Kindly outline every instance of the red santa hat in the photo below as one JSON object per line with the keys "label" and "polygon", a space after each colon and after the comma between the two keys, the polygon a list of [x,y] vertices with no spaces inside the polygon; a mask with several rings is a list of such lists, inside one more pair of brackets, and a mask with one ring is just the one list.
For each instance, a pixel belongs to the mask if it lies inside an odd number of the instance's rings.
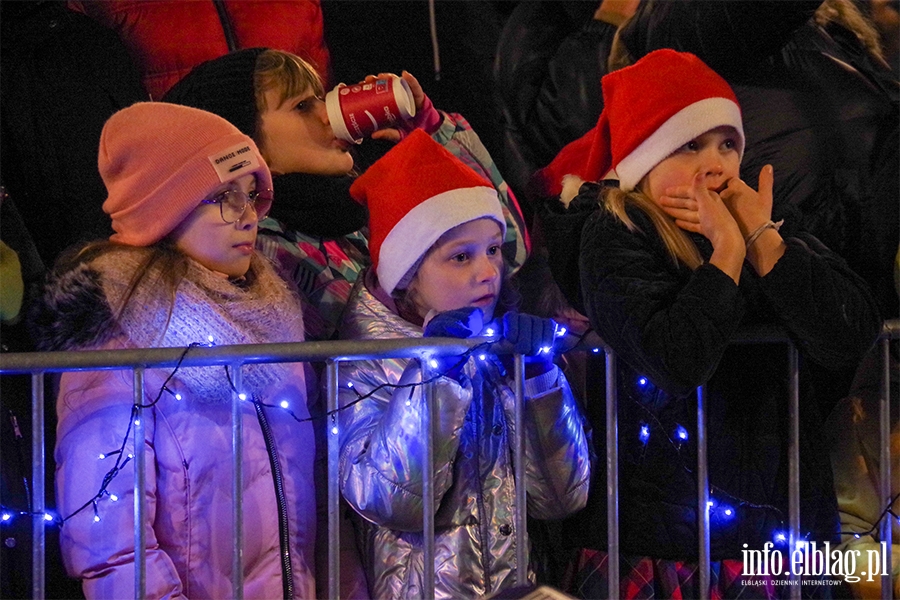
{"label": "red santa hat", "polygon": [[370,232],[369,247],[380,285],[389,294],[408,281],[407,274],[443,234],[456,226],[484,217],[495,219],[505,237],[505,221],[496,190],[484,179],[421,130],[416,129],[358,177],[350,188],[350,194],[356,200],[368,206],[370,215]]}
{"label": "red santa hat", "polygon": [[574,174],[589,182],[615,178],[623,191],[632,191],[649,171],[685,143],[718,126],[731,126],[738,132],[738,153],[743,156],[744,137],[740,107],[733,91],[727,82],[693,54],[666,49],[651,52],[632,65],[608,74],[601,79],[604,108],[595,127],[582,137],[563,148],[554,160],[537,174],[537,183],[545,195],[559,195],[564,175]]}

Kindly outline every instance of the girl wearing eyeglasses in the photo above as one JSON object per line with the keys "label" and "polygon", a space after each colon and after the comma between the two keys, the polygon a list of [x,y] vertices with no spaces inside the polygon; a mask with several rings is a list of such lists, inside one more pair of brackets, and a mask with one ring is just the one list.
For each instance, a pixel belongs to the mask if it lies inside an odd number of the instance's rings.
{"label": "girl wearing eyeglasses", "polygon": [[[134,454],[143,451],[146,461],[146,595],[153,598],[234,597],[232,566],[232,394],[244,393],[242,506],[243,512],[242,577],[245,597],[314,598],[314,543],[316,531],[313,474],[314,440],[307,407],[306,378],[302,364],[244,365],[237,383],[234,370],[221,367],[180,367],[145,370],[140,415],[136,412],[133,377],[130,371],[68,372],[59,382],[56,492],[64,562],[70,575],[81,579],[86,598],[118,598],[134,596],[135,544],[133,480]],[[98,166],[109,194],[102,208],[112,218],[113,237],[75,249],[59,262],[34,318],[44,350],[98,350],[303,341],[300,300],[255,248],[258,224],[271,207],[271,174],[253,141],[219,116],[192,108],[156,102],[135,104],[114,114],[103,127]],[[146,439],[134,444],[134,422],[142,419]]]}
{"label": "girl wearing eyeglasses", "polygon": [[368,212],[350,197],[349,189],[356,176],[387,151],[388,145],[416,128],[424,131],[496,188],[503,209],[507,232],[501,250],[514,273],[526,259],[528,242],[523,219],[516,200],[480,139],[461,115],[436,110],[415,77],[407,72],[400,74],[412,91],[416,110],[414,118],[403,125],[407,130],[381,129],[371,136],[381,141],[364,140],[359,147],[335,137],[325,106],[323,81],[313,65],[293,54],[272,49],[252,48],[234,52],[200,64],[164,95],[165,101],[201,108],[222,116],[255,140],[274,176],[274,189],[279,201],[271,216],[260,225],[259,249],[275,261],[281,275],[295,284],[311,305],[304,316],[308,338],[325,339],[334,338],[352,288],[361,270],[371,263],[369,249]]}

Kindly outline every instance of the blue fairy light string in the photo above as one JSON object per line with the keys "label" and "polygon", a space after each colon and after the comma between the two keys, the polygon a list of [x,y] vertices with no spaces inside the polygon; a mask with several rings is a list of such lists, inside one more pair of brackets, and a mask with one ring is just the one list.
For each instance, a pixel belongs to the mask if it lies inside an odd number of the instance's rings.
{"label": "blue fairy light string", "polygon": [[[104,498],[116,503],[120,498],[108,489],[109,485],[135,456],[125,451],[132,427],[137,421],[138,410],[155,407],[165,392],[178,401],[184,400],[182,395],[167,386],[180,369],[184,359],[192,348],[213,346],[216,340],[210,335],[205,343],[195,342],[185,347],[174,368],[162,384],[155,398],[147,404],[134,404],[122,443],[118,449],[98,454],[98,461],[116,457],[115,462],[105,475],[96,494],[66,517],[61,517],[48,510],[41,513],[45,521],[61,526],[76,515],[91,507],[94,521],[99,523],[102,519],[98,505]],[[302,418],[295,414],[286,399],[274,404],[266,403],[254,396],[250,401],[265,407],[284,410],[297,422],[308,422],[331,418],[333,422],[332,433],[337,435],[337,427],[334,421],[338,413],[367,399],[383,389],[409,389],[411,394],[415,388],[434,382],[445,374],[464,365],[472,355],[484,362],[488,357],[482,350],[494,343],[490,341],[475,346],[460,355],[454,364],[421,381],[404,384],[382,383],[362,395],[350,381],[344,385],[356,394],[356,399],[334,410],[326,411],[319,415]],[[648,420],[639,422],[638,438],[645,449],[654,430],[664,435],[670,446],[674,448],[684,470],[693,475],[692,469],[683,461],[681,452],[689,437],[687,429],[678,423],[674,429],[665,428],[653,412],[632,398],[642,408],[647,412]],[[785,522],[783,513],[775,506],[755,503],[742,499],[717,486],[710,485],[711,498],[708,507],[710,517],[722,522],[730,521],[737,516],[737,508],[722,501],[722,497],[730,499],[739,507],[774,511],[783,527]],[[891,517],[900,521],[900,516],[891,509],[900,496],[898,493],[891,500],[869,530],[860,532],[840,532],[841,535],[852,535],[858,538],[875,534],[884,518]],[[0,525],[8,524],[17,517],[24,516],[32,517],[39,514],[30,510],[22,511],[0,506]],[[785,530],[776,530],[773,535],[773,541],[779,545],[786,544],[789,538]],[[247,396],[236,389],[231,378],[229,368],[224,366],[226,378],[232,390],[237,393],[241,400],[248,400]],[[637,378],[638,387],[645,388],[653,385],[644,375]],[[573,347],[578,346],[592,330],[589,329],[578,338]],[[435,369],[440,368],[440,362],[430,358],[430,366]],[[556,337],[565,336],[566,330],[562,327],[556,330]],[[494,330],[486,329],[487,336],[493,336]],[[591,348],[591,353],[599,353],[601,348]],[[553,348],[543,348],[543,352],[551,353]],[[502,365],[498,366],[504,374]]]}

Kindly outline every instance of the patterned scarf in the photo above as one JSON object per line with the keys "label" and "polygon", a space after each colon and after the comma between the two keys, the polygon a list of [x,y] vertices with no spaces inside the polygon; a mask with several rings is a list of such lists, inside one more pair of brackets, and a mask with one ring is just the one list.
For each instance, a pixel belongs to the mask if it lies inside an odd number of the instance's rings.
{"label": "patterned scarf", "polygon": [[[171,314],[167,321],[168,309],[171,301],[164,285],[160,266],[154,266],[134,292],[117,323],[134,348],[167,347],[186,347],[193,343],[223,345],[304,341],[300,302],[265,259],[254,253],[245,283],[238,284],[188,258],[187,273],[178,286]],[[131,279],[145,255],[139,252],[113,252],[106,253],[92,262],[91,267],[101,274],[102,287],[113,313],[117,315]],[[176,376],[178,383],[170,383],[169,388],[186,391],[194,401],[209,403],[230,402],[232,392],[229,380],[221,367],[181,367]],[[253,364],[242,367],[243,391],[248,394],[264,394],[271,386],[285,380],[290,370],[290,364]]]}

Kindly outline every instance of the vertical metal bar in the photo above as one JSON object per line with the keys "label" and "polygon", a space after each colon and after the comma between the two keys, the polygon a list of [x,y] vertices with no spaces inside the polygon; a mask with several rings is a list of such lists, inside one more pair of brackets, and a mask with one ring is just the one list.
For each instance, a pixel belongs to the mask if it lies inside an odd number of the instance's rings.
{"label": "vertical metal bar", "polygon": [[[887,506],[892,500],[891,480],[890,433],[891,429],[890,408],[890,338],[886,335],[880,342],[882,353],[882,366],[879,431],[880,435],[880,492],[881,504]],[[892,594],[891,568],[892,562],[892,528],[893,514],[887,513],[881,524],[880,538],[885,554],[882,558],[882,564],[887,566],[886,572],[881,574],[881,598],[890,598]]]}
{"label": "vertical metal bar", "polygon": [[146,489],[145,470],[146,466],[145,445],[145,424],[143,412],[144,396],[144,374],[142,368],[135,368],[133,372],[134,406],[133,438],[134,472],[134,530],[135,552],[135,598],[146,598],[146,537],[145,533],[146,505]]}
{"label": "vertical metal bar", "polygon": [[232,493],[233,501],[232,508],[233,544],[232,563],[232,577],[233,599],[238,600],[243,599],[243,486],[243,473],[242,469],[243,449],[243,403],[246,398],[243,392],[242,375],[242,366],[240,362],[232,364],[232,383],[234,387],[232,394],[232,460],[233,470]]}
{"label": "vertical metal bar", "polygon": [[525,460],[524,397],[524,381],[525,377],[524,358],[521,354],[515,354],[514,360],[515,395],[514,414],[514,477],[516,510],[515,515],[516,549],[516,583],[521,586],[527,584],[527,510],[525,468],[524,464]]}
{"label": "vertical metal bar", "polygon": [[47,523],[44,516],[45,508],[45,435],[44,412],[44,376],[42,372],[32,373],[32,528],[33,533],[32,554],[32,588],[33,598],[40,599],[45,597],[45,561],[46,541],[45,528]]}
{"label": "vertical metal bar", "polygon": [[328,503],[327,507],[328,521],[328,596],[330,600],[338,600],[340,595],[340,565],[339,474],[339,425],[337,417],[338,401],[339,363],[332,359],[326,362],[326,410],[332,416],[321,425],[326,428],[328,460],[327,464],[328,482]]}
{"label": "vertical metal bar", "polygon": [[[799,455],[799,365],[798,352],[794,344],[788,343],[789,385],[789,440],[788,451],[789,473],[788,481],[789,485],[789,551],[786,556],[791,557],[800,539],[800,526]],[[790,591],[790,599],[797,600],[801,599],[801,585],[792,585]],[[792,569],[788,569],[792,581],[799,578]]]}
{"label": "vertical metal bar", "polygon": [[608,499],[607,512],[608,552],[608,598],[615,598],[619,596],[620,577],[619,516],[619,489],[617,407],[618,402],[617,385],[617,366],[616,355],[608,345],[605,349],[606,387],[606,443],[607,491]]}
{"label": "vertical metal bar", "polygon": [[[423,465],[423,534],[424,540],[423,563],[423,599],[434,599],[435,570],[434,563],[435,550],[434,511],[434,449],[435,427],[433,416],[435,411],[434,382],[430,382],[424,385],[425,398],[423,403],[422,420],[422,430],[427,432]],[[426,360],[421,360],[423,381],[430,379],[433,373]]]}
{"label": "vertical metal bar", "polygon": [[705,400],[706,402],[706,387],[702,385],[697,388],[697,462],[698,508],[699,576],[699,597],[703,600],[709,599],[710,575],[710,540],[709,507],[708,463],[707,448],[707,429]]}

